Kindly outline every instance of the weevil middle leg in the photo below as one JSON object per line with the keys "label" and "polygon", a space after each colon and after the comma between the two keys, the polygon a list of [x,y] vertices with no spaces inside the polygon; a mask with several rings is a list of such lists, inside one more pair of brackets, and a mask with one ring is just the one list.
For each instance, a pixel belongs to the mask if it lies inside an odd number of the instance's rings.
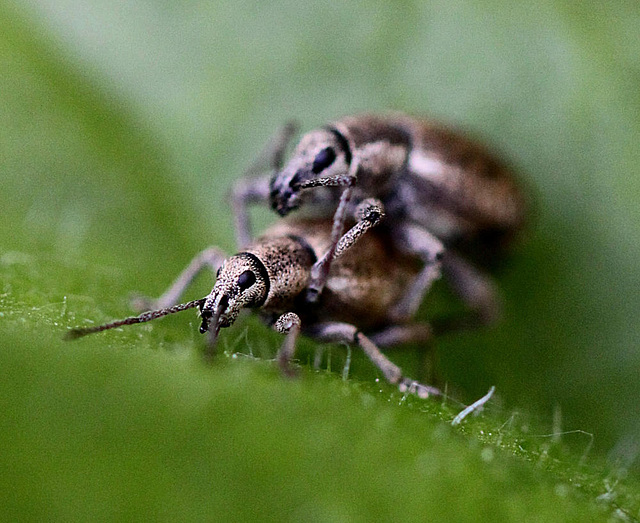
{"label": "weevil middle leg", "polygon": [[[337,342],[358,345],[372,362],[380,370],[387,381],[393,385],[397,385],[400,391],[416,394],[420,397],[425,398],[431,395],[442,395],[440,390],[403,376],[402,370],[385,356],[374,342],[357,329],[354,325],[340,322],[325,322],[312,325],[304,332],[321,342]],[[274,324],[274,330],[287,335],[278,354],[278,362],[285,373],[291,376],[290,362],[295,352],[295,343],[301,331],[301,319],[294,313],[290,312],[282,315]],[[399,336],[408,339],[412,339],[414,335],[424,336],[429,328],[421,324],[406,329],[396,330],[389,339]]]}
{"label": "weevil middle leg", "polygon": [[[339,322],[325,322],[310,326],[305,332],[317,340],[327,342],[339,342],[358,345],[372,362],[382,373],[387,381],[393,385],[397,385],[400,391],[414,393],[421,397],[425,398],[431,395],[441,395],[441,391],[434,387],[429,386],[403,376],[402,370],[385,356],[371,338],[367,337],[352,324]],[[404,331],[404,335],[413,334],[422,336],[426,333],[423,325],[415,328],[411,327]],[[401,331],[396,331],[395,335],[399,335]]]}
{"label": "weevil middle leg", "polygon": [[156,299],[152,299],[144,297],[134,297],[132,305],[134,309],[138,310],[161,309],[170,307],[177,303],[186,289],[200,272],[204,269],[209,268],[213,273],[214,277],[227,256],[224,252],[215,247],[210,247],[199,253],[179,275],[165,292],[161,296]]}
{"label": "weevil middle leg", "polygon": [[369,335],[369,337],[379,348],[392,347],[396,345],[415,343],[427,343],[433,340],[433,330],[428,323],[419,323],[414,323],[398,325],[392,325],[382,330]]}
{"label": "weevil middle leg", "polygon": [[393,234],[397,247],[406,253],[418,257],[424,264],[422,269],[407,290],[403,297],[392,309],[391,316],[396,322],[404,322],[414,316],[421,303],[424,296],[431,286],[433,282],[441,276],[441,262],[445,248],[441,241],[425,229],[411,223],[405,222],[393,227]]}

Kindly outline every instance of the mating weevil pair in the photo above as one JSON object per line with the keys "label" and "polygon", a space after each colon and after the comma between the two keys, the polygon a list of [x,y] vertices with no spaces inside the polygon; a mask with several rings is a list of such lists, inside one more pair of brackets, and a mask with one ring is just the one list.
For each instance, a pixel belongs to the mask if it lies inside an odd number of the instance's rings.
{"label": "mating weevil pair", "polygon": [[347,117],[304,135],[287,164],[283,168],[284,153],[295,126],[286,126],[267,155],[273,174],[241,180],[235,185],[232,198],[239,246],[246,245],[251,237],[247,209],[249,203],[268,204],[283,217],[302,205],[326,217],[333,215],[332,239],[328,251],[313,266],[307,292],[308,300],[313,301],[322,291],[346,220],[363,199],[373,197],[380,200],[387,213],[386,225],[392,230],[391,238],[395,247],[422,260],[423,268],[401,301],[394,306],[392,316],[399,322],[411,317],[435,278],[443,271],[453,288],[482,321],[491,322],[498,314],[498,304],[490,281],[457,253],[465,252],[488,261],[497,258],[523,225],[525,214],[525,199],[509,170],[482,146],[438,124],[400,114],[386,116],[363,115]]}
{"label": "mating weevil pair", "polygon": [[[438,390],[405,378],[399,369],[377,347],[430,338],[430,327],[412,320],[426,291],[443,270],[462,299],[486,322],[495,317],[497,305],[490,281],[453,250],[479,244],[487,255],[497,256],[503,244],[521,228],[524,214],[523,197],[508,171],[483,149],[459,135],[424,121],[398,115],[390,117],[361,116],[342,119],[329,127],[305,134],[286,167],[281,164],[292,129],[289,125],[268,154],[273,173],[268,177],[241,181],[235,186],[233,199],[239,243],[246,248],[228,259],[217,249],[209,249],[197,256],[166,293],[151,304],[160,309],[100,326],[70,330],[67,337],[73,338],[127,324],[139,323],[197,306],[202,320],[200,331],[216,338],[220,329],[232,325],[242,308],[258,308],[278,332],[287,333],[277,359],[287,373],[300,331],[322,341],[339,341],[359,345],[390,382],[424,397]],[[281,220],[259,239],[251,243],[246,204],[257,201],[270,201],[272,207],[283,216],[302,204],[319,212],[321,219]],[[207,265],[217,273],[215,286],[207,297],[184,304],[174,305],[195,275]],[[367,233],[382,220],[385,207],[387,216],[382,227]],[[353,215],[356,223],[343,234]]]}

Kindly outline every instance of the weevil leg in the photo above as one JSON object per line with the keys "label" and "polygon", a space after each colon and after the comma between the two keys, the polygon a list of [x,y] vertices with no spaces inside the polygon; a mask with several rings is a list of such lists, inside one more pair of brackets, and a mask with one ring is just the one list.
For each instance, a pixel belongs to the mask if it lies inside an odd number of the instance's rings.
{"label": "weevil leg", "polygon": [[460,325],[450,325],[448,330],[467,328],[491,324],[497,321],[501,315],[501,302],[500,295],[492,279],[453,251],[447,251],[443,257],[443,273],[452,289],[472,311],[471,317],[459,320]]}
{"label": "weevil leg", "polygon": [[[297,133],[298,127],[296,122],[289,121],[281,128],[268,143],[252,165],[245,171],[244,176],[235,183],[231,192],[231,205],[234,216],[237,244],[241,248],[247,245],[252,240],[248,209],[248,205],[254,203],[267,204],[269,199],[270,183],[273,174],[281,170],[283,166],[286,149],[292,138]],[[257,177],[255,175],[266,171],[270,174]]]}
{"label": "weevil leg", "polygon": [[141,297],[134,297],[132,307],[138,310],[160,309],[170,307],[177,303],[185,290],[197,275],[205,268],[210,268],[215,276],[218,269],[227,257],[224,252],[215,247],[211,247],[198,254],[180,274],[168,289],[158,299],[152,299]]}
{"label": "weevil leg", "polygon": [[270,188],[271,174],[257,178],[249,177],[241,178],[235,182],[231,192],[231,205],[234,218],[237,245],[241,249],[250,243],[252,236],[248,210],[248,205],[254,203],[268,204]]}
{"label": "weevil leg", "polygon": [[393,325],[381,331],[374,333],[368,337],[379,347],[388,347],[402,344],[413,343],[427,343],[433,340],[433,330],[429,324],[425,323],[414,323],[403,325]]}
{"label": "weevil leg", "polygon": [[367,337],[352,324],[337,322],[327,322],[314,325],[308,329],[309,335],[321,341],[330,342],[339,342],[358,345],[382,373],[387,381],[392,384],[397,385],[400,391],[413,393],[423,398],[433,395],[441,395],[441,390],[404,377],[400,368],[388,359],[380,350],[372,340]]}
{"label": "weevil leg", "polygon": [[301,321],[297,314],[290,312],[284,314],[277,319],[273,326],[276,331],[286,335],[285,339],[278,353],[277,358],[280,367],[283,373],[289,376],[293,376],[296,372],[291,368],[290,363],[295,353],[296,343],[301,327]]}
{"label": "weevil leg", "polygon": [[418,375],[421,380],[426,380],[431,383],[435,382],[436,355],[435,348],[433,344],[434,336],[434,330],[430,324],[426,323],[412,323],[401,325],[393,325],[383,330],[370,335],[369,337],[379,348],[390,347],[406,344],[420,344],[420,367],[418,371]]}
{"label": "weevil leg", "polygon": [[310,302],[316,302],[326,283],[331,263],[332,263],[337,245],[343,233],[347,209],[353,193],[352,187],[348,187],[342,194],[335,215],[334,213],[330,247],[323,257],[312,266],[310,274],[310,281],[307,290],[306,299]]}
{"label": "weevil leg", "polygon": [[396,246],[401,250],[409,254],[414,255],[422,260],[424,264],[423,268],[411,284],[402,298],[393,308],[390,313],[392,318],[399,323],[405,322],[414,316],[426,293],[434,282],[441,276],[441,262],[445,248],[441,241],[425,229],[413,223],[405,222],[394,227],[392,233]]}
{"label": "weevil leg", "polygon": [[299,131],[299,124],[295,121],[287,121],[277,131],[269,140],[254,162],[246,169],[244,175],[247,176],[261,174],[267,171],[279,171],[283,168],[285,152],[293,137]]}
{"label": "weevil leg", "polygon": [[347,251],[370,229],[378,224],[384,216],[384,208],[382,204],[379,200],[371,198],[363,201],[358,206],[355,212],[357,223],[345,233],[341,235],[338,239],[320,259],[314,265],[311,270],[311,280],[307,288],[306,300],[310,302],[315,302],[325,285],[331,263],[342,255]]}
{"label": "weevil leg", "polygon": [[[355,212],[357,223],[339,238],[333,253],[333,262],[337,259],[353,246],[369,229],[379,224],[384,217],[384,206],[379,200],[371,198],[363,201],[357,208]],[[322,263],[327,257],[328,253],[326,253],[318,263]]]}

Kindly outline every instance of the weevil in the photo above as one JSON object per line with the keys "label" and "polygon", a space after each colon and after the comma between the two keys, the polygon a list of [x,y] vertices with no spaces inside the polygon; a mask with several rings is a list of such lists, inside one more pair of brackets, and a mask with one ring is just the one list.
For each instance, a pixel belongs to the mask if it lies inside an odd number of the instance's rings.
{"label": "weevil", "polygon": [[363,199],[375,196],[384,204],[394,246],[421,259],[423,266],[406,297],[392,309],[392,313],[397,322],[409,318],[433,281],[443,273],[455,291],[483,323],[489,323],[499,315],[498,300],[491,280],[474,266],[480,257],[488,261],[499,257],[504,248],[523,226],[527,207],[524,195],[510,170],[483,146],[440,124],[400,114],[386,116],[364,115],[346,117],[304,134],[285,166],[285,151],[295,132],[294,124],[286,125],[265,154],[270,172],[267,176],[244,178],[235,184],[232,193],[238,243],[243,246],[250,238],[248,205],[254,203],[269,204],[281,217],[302,206],[324,216],[334,216],[331,240],[326,253],[313,265],[307,293],[309,302],[317,299],[326,282],[346,220]]}
{"label": "weevil", "polygon": [[[359,346],[390,383],[397,385],[401,391],[415,393],[421,397],[440,393],[437,389],[405,377],[400,368],[389,360],[378,348],[406,342],[429,340],[432,332],[429,325],[411,320],[398,324],[390,314],[391,305],[402,300],[420,268],[419,259],[390,247],[389,230],[382,226],[368,232],[382,220],[384,212],[379,200],[363,200],[356,213],[358,220],[338,242],[324,292],[317,302],[310,304],[305,297],[313,266],[330,245],[333,222],[329,219],[281,220],[237,255],[226,257],[218,248],[209,248],[196,257],[161,297],[146,304],[157,309],[132,317],[98,326],[72,329],[66,335],[71,339],[125,325],[141,323],[190,308],[199,308],[201,322],[200,333],[208,333],[214,341],[221,329],[232,325],[242,309],[254,309],[277,331],[286,335],[277,357],[284,373],[291,373],[290,361],[294,356],[297,336],[301,333],[324,342],[340,342]],[[211,294],[201,299],[175,306],[186,288],[198,273],[208,267],[217,275]]]}

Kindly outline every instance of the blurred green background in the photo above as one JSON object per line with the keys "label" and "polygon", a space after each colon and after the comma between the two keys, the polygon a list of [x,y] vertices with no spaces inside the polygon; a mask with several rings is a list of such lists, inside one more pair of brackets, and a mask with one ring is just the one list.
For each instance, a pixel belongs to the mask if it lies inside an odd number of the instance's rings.
{"label": "blurred green background", "polygon": [[[88,319],[98,322],[125,315],[130,290],[157,296],[197,251],[211,244],[234,250],[227,190],[280,124],[294,117],[306,130],[345,114],[394,110],[427,115],[461,127],[495,147],[517,170],[533,196],[535,210],[529,232],[499,280],[505,296],[505,322],[490,331],[448,337],[438,341],[438,372],[466,403],[496,384],[506,418],[514,411],[530,412],[539,426],[550,429],[553,410],[561,413],[563,430],[579,429],[595,434],[595,453],[632,465],[640,432],[640,291],[640,157],[640,7],[636,1],[602,2],[540,1],[521,4],[501,1],[357,2],[230,2],[29,0],[21,2],[2,0],[0,4],[0,315],[5,451],[40,449],[42,436],[52,431],[50,443],[66,440],[58,414],[76,386],[80,396],[96,387],[96,401],[111,413],[113,424],[92,426],[100,417],[84,402],[90,424],[74,417],[75,430],[98,431],[97,441],[117,446],[118,397],[139,378],[150,398],[174,366],[192,395],[211,394],[212,380],[238,377],[223,364],[215,378],[199,367],[193,354],[201,344],[193,316],[180,316],[131,333],[113,333],[71,346],[58,342],[66,327]],[[229,351],[264,345],[274,352],[279,340],[253,321],[225,334]],[[244,370],[275,395],[282,388],[310,397],[315,385],[286,383],[274,374]],[[366,364],[355,362],[354,375],[366,381],[374,374]],[[244,382],[237,402],[251,402],[253,385]],[[411,370],[420,357],[404,353],[397,359]],[[316,519],[349,516],[333,506]],[[211,282],[205,277],[190,295],[199,298]],[[59,491],[78,481],[60,476]],[[56,405],[50,418],[36,413],[49,412],[45,399]],[[26,506],[17,496],[11,504],[18,512]],[[132,449],[115,460],[138,459]],[[25,462],[4,456],[4,467]],[[50,486],[44,499],[55,498],[57,490]],[[45,469],[31,461],[35,477]],[[215,404],[207,397],[197,408]],[[576,438],[578,450],[589,443]],[[514,518],[518,511],[497,512]],[[139,427],[154,427],[153,418]],[[80,452],[71,446],[66,457]]]}

